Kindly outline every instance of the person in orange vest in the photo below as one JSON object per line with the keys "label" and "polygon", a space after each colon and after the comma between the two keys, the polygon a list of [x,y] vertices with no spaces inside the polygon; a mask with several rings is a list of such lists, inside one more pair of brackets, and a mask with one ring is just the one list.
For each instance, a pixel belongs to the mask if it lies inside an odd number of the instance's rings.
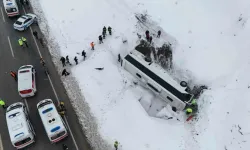
{"label": "person in orange vest", "polygon": [[11,76],[15,79],[16,82],[17,80],[17,74],[15,72],[11,71],[10,72]]}
{"label": "person in orange vest", "polygon": [[90,46],[91,44],[91,50],[94,50],[94,42],[91,42]]}

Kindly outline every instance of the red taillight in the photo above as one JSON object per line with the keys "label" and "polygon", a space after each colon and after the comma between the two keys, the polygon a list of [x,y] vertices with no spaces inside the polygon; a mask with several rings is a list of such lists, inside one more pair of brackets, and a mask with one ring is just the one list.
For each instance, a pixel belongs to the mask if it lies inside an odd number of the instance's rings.
{"label": "red taillight", "polygon": [[29,90],[24,90],[20,91],[20,94],[28,94],[32,92],[32,89],[27,89]]}
{"label": "red taillight", "polygon": [[19,146],[23,144],[21,142],[17,142],[16,144],[15,142],[15,146]]}

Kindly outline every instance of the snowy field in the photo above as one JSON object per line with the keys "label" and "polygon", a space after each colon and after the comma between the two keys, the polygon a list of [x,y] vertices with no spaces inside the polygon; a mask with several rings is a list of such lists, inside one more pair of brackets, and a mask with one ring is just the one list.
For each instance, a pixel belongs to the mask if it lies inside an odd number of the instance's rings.
{"label": "snowy field", "polygon": [[[98,150],[111,150],[116,139],[120,144],[119,150],[215,150],[249,150],[250,144],[250,54],[250,25],[248,21],[250,14],[250,1],[246,0],[237,1],[233,0],[137,0],[52,0],[31,0],[33,6],[42,21],[40,25],[50,45],[50,50],[60,72],[62,67],[59,61],[60,56],[69,55],[72,66],[66,66],[72,72],[72,76],[62,78],[72,102],[77,112],[84,129],[92,145]],[[149,91],[133,83],[136,79],[120,67],[116,57],[120,53],[123,57],[134,48],[138,41],[137,33],[144,35],[145,30],[138,27],[135,13],[146,13],[154,24],[148,25],[150,32],[156,33],[159,29],[163,30],[161,39],[152,38],[154,43],[165,41],[171,42],[174,46],[173,59],[175,78],[188,80],[193,84],[204,84],[209,86],[210,90],[205,91],[198,100],[200,111],[198,115],[198,119],[191,122],[161,119],[149,116],[145,108],[138,100],[142,98],[143,102],[153,102],[156,98]],[[98,37],[101,33],[103,26],[111,26],[113,30],[113,36],[108,35],[103,44],[98,44]],[[82,50],[86,51],[87,57],[84,62],[81,54]],[[92,41],[96,43],[95,50],[90,50],[90,45]],[[76,55],[80,63],[76,66],[73,60]],[[128,43],[122,43],[122,39],[127,39]],[[105,67],[101,71],[94,68]],[[79,86],[81,93],[76,92]],[[164,113],[174,113],[165,111]]]}

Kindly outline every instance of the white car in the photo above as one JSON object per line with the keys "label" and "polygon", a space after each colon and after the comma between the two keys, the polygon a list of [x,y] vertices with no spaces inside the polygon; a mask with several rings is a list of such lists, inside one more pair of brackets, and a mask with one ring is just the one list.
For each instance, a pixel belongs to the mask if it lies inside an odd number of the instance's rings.
{"label": "white car", "polygon": [[36,72],[33,66],[31,65],[23,65],[25,66],[21,66],[18,70],[18,90],[19,94],[22,98],[34,96],[37,91],[36,84],[36,75],[35,77]]}
{"label": "white car", "polygon": [[19,18],[18,19],[13,25],[14,27],[14,29],[21,31],[23,31],[27,29],[31,24],[32,26],[32,24],[37,22],[37,16],[33,14],[29,13],[29,14],[24,15]]}

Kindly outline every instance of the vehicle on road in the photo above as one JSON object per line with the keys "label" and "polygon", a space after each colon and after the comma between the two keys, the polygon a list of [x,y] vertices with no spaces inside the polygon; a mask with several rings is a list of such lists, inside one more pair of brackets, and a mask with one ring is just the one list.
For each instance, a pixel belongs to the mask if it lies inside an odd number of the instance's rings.
{"label": "vehicle on road", "polygon": [[34,14],[29,13],[29,14],[22,15],[22,16],[17,19],[17,20],[13,25],[14,29],[18,30],[19,31],[23,31],[27,29],[28,27],[34,23],[37,23],[37,16]]}
{"label": "vehicle on road", "polygon": [[18,91],[20,96],[24,98],[34,96],[37,91],[36,84],[36,80],[35,76],[36,72],[33,66],[31,65],[23,65],[25,66],[21,66],[18,70]]}
{"label": "vehicle on road", "polygon": [[66,126],[64,121],[60,115],[59,114],[52,100],[50,99],[46,99],[41,101],[37,104],[37,108],[42,121],[44,127],[48,137],[51,142],[52,143],[56,143],[68,136],[68,134]]}
{"label": "vehicle on road", "polygon": [[4,7],[5,11],[8,16],[8,17],[12,17],[20,15],[18,7],[16,0],[3,0]]}
{"label": "vehicle on road", "polygon": [[35,132],[33,127],[29,119],[27,110],[25,105],[21,102],[17,102],[9,106],[6,111],[6,120],[10,137],[11,142],[14,147],[18,149],[24,148],[25,147],[35,142]]}

